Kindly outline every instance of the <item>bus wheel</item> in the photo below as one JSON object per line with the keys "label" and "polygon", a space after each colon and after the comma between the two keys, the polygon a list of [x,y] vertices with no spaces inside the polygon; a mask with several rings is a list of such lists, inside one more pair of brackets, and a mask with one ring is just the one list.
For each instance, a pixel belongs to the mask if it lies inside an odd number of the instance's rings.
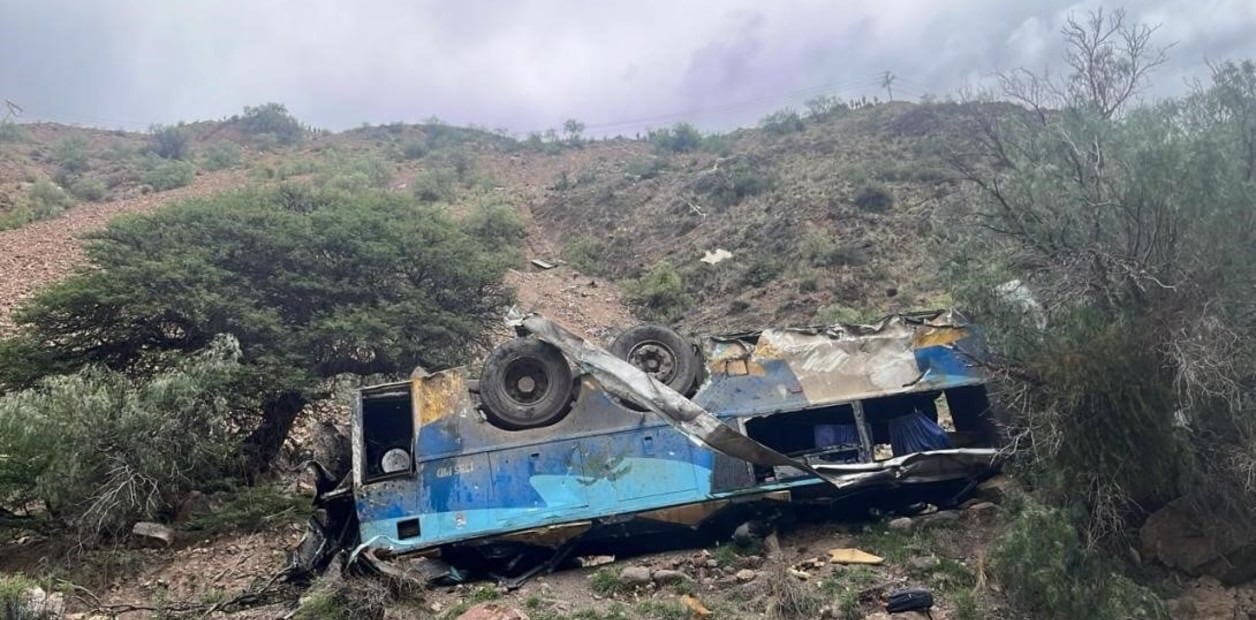
{"label": "bus wheel", "polygon": [[509,430],[521,430],[547,426],[555,423],[568,413],[574,389],[571,369],[560,350],[551,345],[532,338],[517,338],[498,347],[485,360],[479,384],[480,397],[487,419],[496,426]]}
{"label": "bus wheel", "polygon": [[699,357],[693,346],[675,331],[665,326],[653,324],[642,324],[629,329],[620,334],[611,345],[610,352],[627,361],[684,396],[691,396],[696,389],[700,362]]}

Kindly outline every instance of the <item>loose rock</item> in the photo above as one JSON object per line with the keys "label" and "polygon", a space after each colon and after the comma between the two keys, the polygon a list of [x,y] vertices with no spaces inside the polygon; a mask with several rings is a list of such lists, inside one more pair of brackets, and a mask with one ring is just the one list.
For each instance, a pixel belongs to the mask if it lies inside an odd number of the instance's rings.
{"label": "loose rock", "polygon": [[160,541],[167,547],[173,542],[175,534],[174,530],[167,526],[158,523],[142,521],[136,523],[133,527],[132,534],[148,541]]}
{"label": "loose rock", "polygon": [[501,604],[489,602],[475,605],[457,618],[457,620],[529,620],[529,618],[523,611],[510,607]]}
{"label": "loose rock", "polygon": [[689,580],[690,578],[687,574],[681,571],[660,569],[653,572],[652,578],[656,583],[665,584],[676,583]]}
{"label": "loose rock", "polygon": [[735,576],[738,581],[744,583],[752,581],[757,577],[757,573],[753,570],[749,569],[742,569],[737,572]]}
{"label": "loose rock", "polygon": [[626,586],[638,586],[650,583],[652,576],[649,568],[642,566],[630,566],[621,570],[619,577],[620,584]]}
{"label": "loose rock", "polygon": [[914,523],[912,519],[908,517],[899,517],[889,521],[888,526],[890,530],[904,531],[909,530],[913,527]]}

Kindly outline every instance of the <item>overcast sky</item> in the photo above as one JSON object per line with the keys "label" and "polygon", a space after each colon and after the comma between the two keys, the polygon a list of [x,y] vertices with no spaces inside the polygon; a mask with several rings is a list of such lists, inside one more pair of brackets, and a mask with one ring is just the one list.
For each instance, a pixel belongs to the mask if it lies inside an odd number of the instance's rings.
{"label": "overcast sky", "polygon": [[[698,0],[374,0],[0,0],[0,96],[25,107],[24,120],[51,120],[112,128],[145,129],[149,124],[225,117],[250,104],[278,100],[302,121],[332,130],[393,121],[417,122],[430,117],[522,132],[560,126],[565,118],[581,119],[594,135],[625,134],[686,119],[710,130],[751,123],[766,113],[824,93],[846,98],[887,96],[880,83],[884,71],[894,72],[894,98],[916,100],[925,93],[944,95],[999,71],[1024,66],[1039,68],[1060,58],[1059,28],[1070,11],[1082,12],[1100,3],[1074,0]],[[1160,25],[1157,42],[1174,44],[1170,62],[1156,74],[1155,96],[1181,93],[1188,76],[1203,75],[1207,59],[1256,58],[1256,0],[1130,0],[1122,4],[1134,19]]]}

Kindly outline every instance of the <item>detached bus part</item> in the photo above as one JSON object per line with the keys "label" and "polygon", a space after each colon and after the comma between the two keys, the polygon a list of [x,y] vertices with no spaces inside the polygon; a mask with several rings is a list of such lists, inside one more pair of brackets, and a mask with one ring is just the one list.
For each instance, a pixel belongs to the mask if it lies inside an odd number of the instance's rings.
{"label": "detached bus part", "polygon": [[623,332],[607,351],[537,315],[511,318],[520,336],[492,351],[477,382],[462,367],[357,391],[352,422],[352,473],[339,488],[317,499],[325,509],[321,549],[352,546],[352,559],[423,557],[457,567],[488,567],[502,576],[553,563],[570,554],[616,553],[662,535],[689,546],[702,534],[726,532],[746,517],[773,505],[819,510],[890,498],[952,504],[997,467],[996,437],[980,363],[986,353],[979,332],[950,311],[892,315],[873,325],[832,325],[708,337],[697,347],[666,327],[645,324]]}

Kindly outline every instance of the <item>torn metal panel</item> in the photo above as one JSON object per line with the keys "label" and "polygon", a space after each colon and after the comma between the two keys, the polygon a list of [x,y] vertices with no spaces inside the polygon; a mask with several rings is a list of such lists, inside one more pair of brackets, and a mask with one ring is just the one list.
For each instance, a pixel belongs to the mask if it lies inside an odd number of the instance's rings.
{"label": "torn metal panel", "polygon": [[[881,462],[856,465],[822,465],[813,467],[811,463],[785,455],[737,431],[695,403],[631,364],[590,343],[552,322],[537,315],[522,319],[519,324],[524,330],[557,347],[578,367],[597,378],[603,389],[617,397],[630,401],[661,416],[695,442],[722,453],[757,465],[794,468],[821,478],[841,489],[888,481],[908,482],[952,478],[991,464],[996,454],[994,450],[951,450],[917,453]],[[900,371],[902,343],[910,341],[915,332],[897,326],[886,336],[884,345],[874,345],[873,350],[885,350],[867,357],[875,362],[863,368],[886,368],[886,377]],[[821,347],[819,342],[797,344],[793,349],[779,348],[775,351],[819,351],[815,357],[829,369],[851,356],[842,354],[839,349]],[[842,341],[841,333],[835,338],[816,335],[811,337]],[[779,336],[768,343],[789,341]],[[902,386],[889,385],[881,391]]]}

